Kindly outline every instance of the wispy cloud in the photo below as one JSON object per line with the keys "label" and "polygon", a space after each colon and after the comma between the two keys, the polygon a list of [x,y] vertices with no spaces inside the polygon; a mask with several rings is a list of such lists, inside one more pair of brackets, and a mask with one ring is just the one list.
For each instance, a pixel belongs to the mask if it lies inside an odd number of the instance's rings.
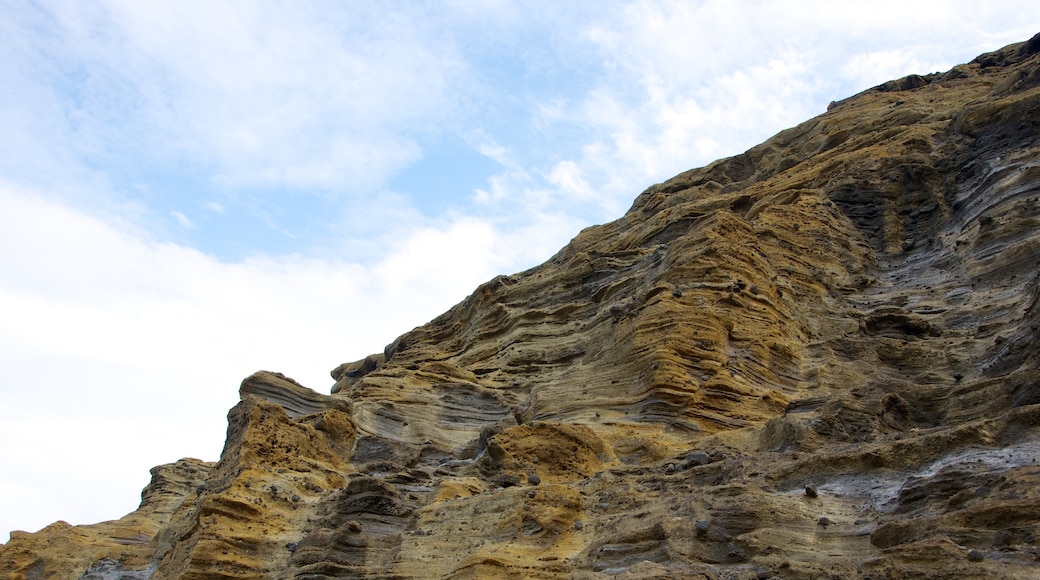
{"label": "wispy cloud", "polygon": [[89,47],[84,73],[117,93],[112,96],[134,103],[125,121],[104,118],[103,112],[86,105],[81,113],[109,123],[140,123],[142,130],[159,132],[156,155],[172,155],[192,161],[216,163],[215,172],[225,186],[258,185],[338,191],[375,185],[418,156],[417,135],[425,126],[440,124],[451,112],[450,86],[464,83],[464,68],[451,42],[438,38],[417,15],[404,15],[392,7],[359,5],[339,8],[305,2],[291,4],[240,2],[220,3],[154,2],[106,2],[98,9],[71,2],[55,9],[53,16],[79,47]]}
{"label": "wispy cloud", "polygon": [[182,227],[190,229],[195,229],[195,224],[186,216],[182,213],[178,211],[171,211],[170,213],[177,223],[181,225]]}
{"label": "wispy cloud", "polygon": [[[791,4],[711,0],[697,3],[665,0],[640,0],[604,6],[580,26],[578,34],[594,48],[601,64],[591,86],[583,93],[570,93],[567,99],[547,99],[536,114],[539,123],[563,132],[579,127],[584,139],[544,171],[549,186],[563,199],[591,200],[590,191],[595,191],[600,215],[626,207],[632,196],[648,184],[720,157],[740,153],[781,129],[823,112],[829,101],[843,98],[886,80],[908,74],[944,70],[977,54],[1032,35],[1031,29],[1040,19],[1040,6],[1021,4],[983,7],[971,2],[927,2],[910,5],[899,2],[815,2]],[[525,188],[516,188],[514,195],[523,196]]]}

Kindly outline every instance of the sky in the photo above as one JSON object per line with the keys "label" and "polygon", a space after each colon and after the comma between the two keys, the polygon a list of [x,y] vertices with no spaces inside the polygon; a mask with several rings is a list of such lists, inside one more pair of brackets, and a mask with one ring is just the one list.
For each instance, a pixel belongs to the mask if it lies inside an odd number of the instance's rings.
{"label": "sky", "polygon": [[119,518],[136,508],[151,467],[185,457],[218,460],[241,379],[258,370],[279,371],[320,392],[329,392],[333,367],[378,351],[401,334],[434,318],[494,276],[522,271],[547,259],[585,227],[619,218],[643,189],[688,169],[742,152],[778,132],[824,112],[828,104],[897,77],[936,72],[1040,32],[1040,2],[675,1],[386,1],[0,0],[0,542],[10,530],[35,531],[57,520],[83,524]]}

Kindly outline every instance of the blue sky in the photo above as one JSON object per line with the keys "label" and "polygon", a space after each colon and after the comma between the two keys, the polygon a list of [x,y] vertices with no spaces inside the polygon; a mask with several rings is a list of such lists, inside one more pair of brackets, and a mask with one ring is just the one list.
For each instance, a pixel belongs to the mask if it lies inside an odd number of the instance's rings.
{"label": "blue sky", "polygon": [[323,393],[332,385],[328,370],[382,349],[392,338],[435,317],[494,275],[520,271],[547,259],[583,227],[618,218],[642,189],[684,170],[736,153],[825,110],[828,103],[905,74],[937,72],[1040,31],[1040,6],[1035,2],[568,2],[509,1],[349,2],[59,0],[0,3],[0,350],[0,405],[6,414],[0,430],[0,531],[37,529],[60,518],[76,524],[116,518],[133,509],[151,466],[187,456],[216,460],[240,379],[259,369],[280,371]]}

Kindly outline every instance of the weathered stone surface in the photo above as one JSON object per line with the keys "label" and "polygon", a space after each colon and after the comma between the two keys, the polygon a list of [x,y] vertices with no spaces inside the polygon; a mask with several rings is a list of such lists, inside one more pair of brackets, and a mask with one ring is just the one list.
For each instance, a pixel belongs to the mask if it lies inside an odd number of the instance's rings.
{"label": "weathered stone surface", "polygon": [[216,465],[189,460],[155,469],[139,510],[117,521],[75,528],[58,522],[36,534],[16,533],[0,551],[0,571],[10,577],[220,577],[253,578],[387,577],[662,578],[864,577],[1035,578],[1040,556],[1040,275],[1040,35],[937,75],[913,75],[866,91],[738,156],[695,169],[645,190],[622,219],[585,230],[548,262],[523,273],[495,278],[441,317],[400,337],[380,353],[335,369],[333,395],[319,395],[276,373],[257,373],[242,383],[242,402],[230,412],[226,448]]}
{"label": "weathered stone surface", "polygon": [[349,415],[352,411],[351,400],[340,397],[322,395],[301,385],[293,380],[279,373],[274,373],[266,371],[259,371],[243,380],[240,386],[240,398],[244,398],[248,395],[253,395],[264,399],[282,406],[286,413],[293,418],[316,413],[329,409],[336,409]]}
{"label": "weathered stone surface", "polygon": [[121,519],[87,526],[71,526],[64,522],[57,522],[34,534],[12,531],[9,543],[0,547],[0,572],[11,578],[136,578],[149,578],[156,571],[154,538],[168,528],[174,515],[184,503],[192,501],[210,474],[213,464],[193,459],[183,459],[178,462],[153,468],[151,481],[142,492],[142,500],[139,509]]}

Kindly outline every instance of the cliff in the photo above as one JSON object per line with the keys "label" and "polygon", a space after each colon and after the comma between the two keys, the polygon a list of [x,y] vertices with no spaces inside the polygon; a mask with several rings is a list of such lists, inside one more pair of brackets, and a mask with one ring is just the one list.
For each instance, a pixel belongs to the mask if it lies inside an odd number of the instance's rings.
{"label": "cliff", "polygon": [[898,79],[834,104],[825,113],[732,158],[684,173],[644,191],[620,220],[584,230],[548,262],[525,272],[493,279],[438,319],[402,335],[381,353],[335,368],[332,394],[318,394],[277,373],[259,372],[241,383],[241,402],[229,412],[226,448],[216,464],[187,459],[155,468],[138,510],[118,520],[74,528],[60,521],[35,534],[16,532],[0,550],[0,570],[9,578],[488,578],[704,577],[709,578],[1036,578],[1040,570],[1040,277],[1040,35],[941,73]]}

